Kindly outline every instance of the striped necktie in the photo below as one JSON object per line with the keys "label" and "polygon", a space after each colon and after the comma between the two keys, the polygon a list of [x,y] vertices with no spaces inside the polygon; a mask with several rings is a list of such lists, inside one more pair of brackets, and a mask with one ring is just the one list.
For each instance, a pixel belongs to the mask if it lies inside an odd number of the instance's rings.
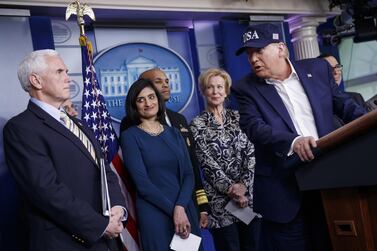
{"label": "striped necktie", "polygon": [[68,129],[77,137],[78,137],[90,154],[95,161],[96,159],[96,157],[95,150],[91,142],[78,126],[69,118],[65,112],[61,111],[60,114],[60,118],[63,123],[67,129]]}

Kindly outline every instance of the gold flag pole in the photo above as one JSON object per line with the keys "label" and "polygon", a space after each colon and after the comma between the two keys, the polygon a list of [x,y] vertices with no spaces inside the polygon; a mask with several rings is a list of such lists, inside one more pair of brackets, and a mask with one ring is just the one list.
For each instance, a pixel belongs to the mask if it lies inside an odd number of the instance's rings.
{"label": "gold flag pole", "polygon": [[[85,35],[85,28],[84,30],[85,23],[84,16],[87,15],[91,20],[95,21],[95,17],[94,13],[92,9],[89,5],[85,4],[81,4],[79,0],[77,0],[69,4],[66,10],[66,14],[65,17],[67,21],[71,15],[77,15],[77,23],[80,29],[80,36],[79,41],[81,46],[86,46],[88,51],[89,57],[92,61],[93,52],[91,44],[88,40]],[[103,215],[106,216],[110,216],[111,212],[110,213],[111,207],[110,198],[108,189],[107,178],[105,163],[102,157],[99,162],[97,161],[99,165],[101,176],[101,192]]]}
{"label": "gold flag pole", "polygon": [[84,26],[85,24],[84,15],[88,15],[91,20],[95,21],[95,16],[93,10],[89,5],[85,3],[81,4],[79,0],[77,0],[69,4],[66,10],[65,19],[68,20],[72,14],[77,16],[77,22],[79,26],[80,30],[80,34],[81,36],[85,36],[85,31]]}

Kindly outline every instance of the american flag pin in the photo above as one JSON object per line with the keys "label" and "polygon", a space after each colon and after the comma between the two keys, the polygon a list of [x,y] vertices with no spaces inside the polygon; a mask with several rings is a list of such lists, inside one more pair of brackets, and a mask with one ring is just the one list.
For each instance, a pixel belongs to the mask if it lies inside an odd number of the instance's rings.
{"label": "american flag pin", "polygon": [[308,78],[312,78],[312,74],[308,73],[307,76]]}

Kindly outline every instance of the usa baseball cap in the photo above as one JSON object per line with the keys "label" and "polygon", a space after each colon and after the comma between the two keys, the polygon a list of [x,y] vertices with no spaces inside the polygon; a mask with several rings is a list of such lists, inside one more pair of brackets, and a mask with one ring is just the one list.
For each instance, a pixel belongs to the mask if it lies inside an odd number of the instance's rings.
{"label": "usa baseball cap", "polygon": [[267,23],[262,24],[250,25],[243,34],[242,39],[242,46],[236,51],[236,55],[238,56],[248,48],[263,48],[271,43],[275,43],[284,42],[281,32],[279,27],[273,24]]}

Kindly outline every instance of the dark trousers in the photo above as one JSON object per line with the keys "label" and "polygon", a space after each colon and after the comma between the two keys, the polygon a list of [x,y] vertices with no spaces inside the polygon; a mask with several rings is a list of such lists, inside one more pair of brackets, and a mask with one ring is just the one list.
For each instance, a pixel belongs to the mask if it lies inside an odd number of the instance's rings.
{"label": "dark trousers", "polygon": [[304,195],[302,205],[300,211],[293,220],[287,223],[280,223],[269,221],[264,218],[261,227],[261,236],[260,251],[328,251],[332,250],[325,217],[319,193],[315,191],[313,192],[306,192]]}
{"label": "dark trousers", "polygon": [[255,218],[249,225],[247,225],[241,222],[234,223],[228,226],[220,228],[212,229],[210,231],[212,235],[215,245],[216,251],[255,251],[258,249],[258,245],[260,228],[260,219]]}

